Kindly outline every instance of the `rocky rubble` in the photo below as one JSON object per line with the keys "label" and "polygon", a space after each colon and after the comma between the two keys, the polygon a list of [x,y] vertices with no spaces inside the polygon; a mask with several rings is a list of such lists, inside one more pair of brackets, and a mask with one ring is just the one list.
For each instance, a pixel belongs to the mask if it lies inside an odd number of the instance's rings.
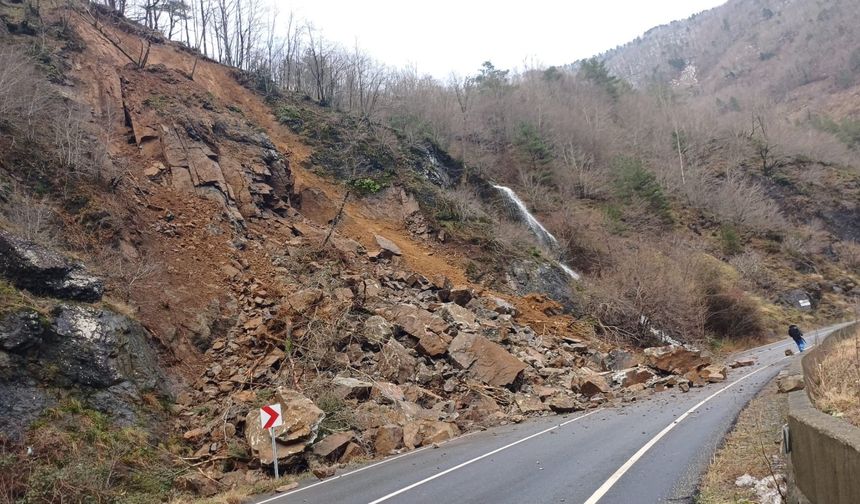
{"label": "rocky rubble", "polygon": [[[337,465],[362,457],[385,455],[437,443],[469,430],[522,419],[526,416],[574,412],[610,402],[633,400],[640,394],[673,388],[683,391],[716,379],[724,371],[699,352],[682,347],[648,348],[643,359],[633,352],[610,347],[591,338],[545,332],[541,335],[518,319],[517,309],[508,301],[453,284],[444,277],[430,279],[404,269],[394,243],[377,235],[374,239],[387,254],[334,243],[343,263],[335,268],[323,258],[310,264],[309,279],[325,271],[327,280],[314,287],[300,275],[282,289],[265,286],[239,268],[232,280],[240,311],[236,325],[223,337],[214,339],[206,354],[209,367],[178,402],[180,422],[200,461],[228,456],[230,440],[223,428],[245,439],[250,453],[242,462],[252,469],[272,464],[271,439],[259,428],[258,407],[279,400],[293,425],[277,434],[279,460],[290,467],[310,467],[320,478],[331,474]],[[290,240],[285,257],[273,261],[286,264],[291,250],[298,254],[314,230],[285,220],[279,225],[299,227],[303,232]],[[328,352],[320,359],[312,348],[318,338],[325,338]],[[330,332],[318,324],[333,326]]]}

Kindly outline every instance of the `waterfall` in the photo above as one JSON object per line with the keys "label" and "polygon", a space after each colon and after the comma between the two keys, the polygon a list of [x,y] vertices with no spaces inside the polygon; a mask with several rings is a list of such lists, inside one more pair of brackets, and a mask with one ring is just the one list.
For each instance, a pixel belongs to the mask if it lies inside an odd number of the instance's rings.
{"label": "waterfall", "polygon": [[504,186],[497,185],[493,185],[493,187],[505,194],[508,199],[517,209],[521,217],[542,243],[549,246],[553,246],[557,245],[557,239],[530,213],[525,204],[512,189]]}
{"label": "waterfall", "polygon": [[[503,193],[506,197],[516,208],[521,218],[538,238],[541,243],[552,248],[556,247],[558,243],[557,239],[531,214],[525,204],[511,188],[499,185],[493,185],[493,187]],[[574,280],[580,280],[580,275],[565,264],[559,261],[555,261],[558,267]]]}

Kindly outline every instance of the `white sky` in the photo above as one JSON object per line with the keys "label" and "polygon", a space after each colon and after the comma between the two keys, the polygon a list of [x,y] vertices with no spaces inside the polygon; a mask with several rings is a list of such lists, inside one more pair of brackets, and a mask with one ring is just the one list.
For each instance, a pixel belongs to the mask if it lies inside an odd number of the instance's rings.
{"label": "white sky", "polygon": [[564,64],[599,53],[634,39],[652,27],[688,17],[692,14],[723,4],[726,0],[536,0],[514,2],[502,0],[270,0],[276,7],[282,22],[292,10],[299,19],[311,21],[327,38],[352,48],[356,40],[373,58],[395,66],[415,65],[420,73],[445,79],[452,70],[461,74],[474,74],[483,61],[490,60],[500,69],[522,68],[524,61],[548,66]]}

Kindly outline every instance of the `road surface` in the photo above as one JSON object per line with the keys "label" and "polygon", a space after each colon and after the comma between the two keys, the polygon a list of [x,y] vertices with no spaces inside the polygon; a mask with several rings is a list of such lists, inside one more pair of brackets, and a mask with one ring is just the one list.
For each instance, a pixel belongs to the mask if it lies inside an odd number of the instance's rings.
{"label": "road surface", "polygon": [[[756,357],[756,365],[730,371],[727,381],[684,392],[668,390],[620,407],[546,417],[466,435],[435,448],[429,447],[379,461],[322,481],[308,479],[292,492],[256,499],[256,504],[362,504],[399,503],[422,504],[584,503],[588,504],[691,503],[700,475],[742,408],[788,363],[783,350],[795,347],[789,338],[783,341],[738,354],[736,358]],[[805,335],[810,344],[847,324],[839,324]]]}

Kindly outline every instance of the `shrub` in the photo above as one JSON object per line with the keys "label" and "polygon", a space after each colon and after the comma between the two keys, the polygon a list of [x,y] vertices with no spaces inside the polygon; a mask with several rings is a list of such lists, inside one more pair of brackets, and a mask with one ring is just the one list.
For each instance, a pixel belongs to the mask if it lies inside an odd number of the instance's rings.
{"label": "shrub", "polygon": [[723,253],[729,256],[737,255],[743,251],[743,244],[740,235],[734,226],[727,224],[722,224],[719,230],[719,239]]}
{"label": "shrub", "polygon": [[671,207],[668,199],[653,173],[647,170],[641,160],[631,157],[622,156],[615,159],[613,163],[613,168],[615,179],[616,193],[621,198],[627,199],[636,197],[647,203],[651,210],[665,222],[670,223],[674,220],[671,213]]}
{"label": "shrub", "polygon": [[148,433],[136,427],[118,428],[107,415],[88,408],[76,399],[66,399],[56,407],[48,410],[27,435],[26,445],[33,448],[33,456],[27,456],[18,450],[6,452],[0,458],[0,473],[8,480],[18,484],[7,488],[0,498],[10,502],[157,502],[168,496],[177,469],[164,453],[150,444]]}
{"label": "shrub", "polygon": [[380,183],[373,179],[369,178],[361,178],[353,180],[349,183],[360,195],[374,194],[380,191],[383,187]]}
{"label": "shrub", "polygon": [[719,266],[715,263],[709,264],[702,265],[698,279],[706,307],[705,327],[708,332],[717,337],[734,340],[748,338],[759,338],[764,335],[766,328],[764,317],[759,302],[737,286],[732,274],[723,266]]}

